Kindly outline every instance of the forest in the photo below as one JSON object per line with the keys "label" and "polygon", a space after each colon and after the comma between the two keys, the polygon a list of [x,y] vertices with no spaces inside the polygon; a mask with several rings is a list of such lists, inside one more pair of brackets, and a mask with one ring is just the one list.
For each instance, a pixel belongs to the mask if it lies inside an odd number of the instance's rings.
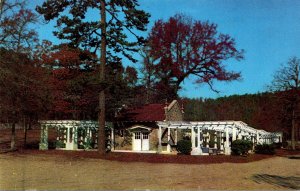
{"label": "forest", "polygon": [[[240,80],[242,73],[228,69],[229,61],[243,62],[244,56],[244,49],[238,49],[234,38],[219,31],[217,25],[208,21],[200,21],[183,14],[177,14],[166,20],[156,20],[148,35],[140,35],[148,30],[147,26],[151,15],[140,9],[138,2],[134,0],[124,1],[105,0],[97,1],[84,0],[79,2],[68,0],[61,1],[47,0],[33,10],[29,9],[25,0],[1,0],[0,5],[0,117],[1,123],[10,125],[13,135],[17,124],[27,129],[39,120],[52,119],[99,120],[99,140],[103,134],[105,121],[114,121],[115,112],[124,105],[132,107],[150,103],[164,103],[176,99],[183,100],[186,120],[234,120],[243,121],[256,128],[271,131],[284,131],[286,136],[299,138],[298,120],[299,74],[299,59],[293,56],[275,77],[269,92],[247,95],[235,95],[213,99],[200,99],[180,98],[178,93],[183,87],[184,81],[190,77],[194,79],[196,84],[208,84],[212,91],[217,91],[214,87],[214,82]],[[48,40],[40,39],[35,29],[41,20],[46,22],[55,21],[56,25],[53,34],[60,40],[60,44],[54,44]],[[86,18],[90,9],[100,10],[95,20]],[[290,71],[287,67],[295,68],[295,73],[290,75],[285,70]]]}
{"label": "forest", "polygon": [[[239,95],[234,95],[226,97],[222,97],[215,99],[204,99],[200,98],[194,99],[184,98],[183,101],[185,110],[185,120],[196,121],[205,121],[228,120],[242,121],[257,129],[263,129],[267,131],[274,132],[279,131],[283,132],[285,139],[289,139],[291,132],[291,108],[288,104],[285,98],[291,93],[287,92],[279,92],[275,93],[267,92],[262,93]],[[297,140],[299,140],[300,133],[298,127],[295,134]]]}

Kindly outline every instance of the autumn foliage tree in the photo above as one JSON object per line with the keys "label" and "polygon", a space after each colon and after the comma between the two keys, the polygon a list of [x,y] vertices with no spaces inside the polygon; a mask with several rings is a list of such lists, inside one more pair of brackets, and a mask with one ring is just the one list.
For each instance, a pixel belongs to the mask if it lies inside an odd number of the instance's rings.
{"label": "autumn foliage tree", "polygon": [[38,95],[39,79],[42,70],[35,65],[32,51],[37,42],[37,33],[30,27],[37,22],[37,16],[30,10],[25,7],[25,1],[23,0],[7,1],[5,0],[0,2],[0,46],[1,50],[0,57],[0,79],[1,87],[0,91],[1,99],[0,110],[6,114],[1,116],[1,117],[5,116],[11,124],[12,132],[11,145],[11,149],[15,149],[15,129],[16,123],[20,122],[20,118],[31,118],[33,111],[37,111],[40,107],[40,104],[36,102]]}
{"label": "autumn foliage tree", "polygon": [[155,68],[154,68],[156,80],[155,84],[161,95],[167,96],[171,99],[177,96],[182,84],[187,78],[191,78],[197,83],[207,83],[214,91],[213,84],[213,80],[224,81],[232,81],[240,78],[240,73],[238,72],[230,71],[224,67],[232,62],[229,62],[235,59],[239,61],[243,58],[243,51],[236,48],[235,40],[228,35],[217,32],[217,25],[208,22],[196,21],[186,15],[177,14],[166,21],[160,20],[156,21],[148,37],[149,42],[148,43],[149,48],[147,51],[154,61]]}
{"label": "autumn foliage tree", "polygon": [[96,56],[88,51],[83,51],[79,49],[71,48],[66,45],[62,44],[49,52],[43,55],[43,65],[48,68],[50,74],[47,81],[50,97],[49,118],[58,119],[94,119],[97,102],[97,85],[97,70],[98,68],[95,63]]}

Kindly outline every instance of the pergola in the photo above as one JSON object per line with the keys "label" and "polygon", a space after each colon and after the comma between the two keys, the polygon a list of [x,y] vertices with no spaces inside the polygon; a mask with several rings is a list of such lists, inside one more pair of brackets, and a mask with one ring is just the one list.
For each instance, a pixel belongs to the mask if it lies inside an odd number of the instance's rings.
{"label": "pergola", "polygon": [[[195,121],[159,121],[155,123],[158,125],[158,152],[162,153],[162,135],[163,137],[162,129],[167,135],[167,153],[171,153],[171,130],[175,130],[175,139],[174,144],[177,145],[177,134],[179,129],[189,130],[191,133],[192,150],[191,155],[198,155],[209,154],[203,152],[203,148],[207,149],[207,145],[204,145],[203,139],[204,137],[210,139],[210,134],[206,131],[210,130],[215,133],[214,148],[210,148],[215,150],[219,147],[222,152],[227,155],[231,155],[231,146],[230,142],[239,139],[246,139],[252,141],[253,145],[265,143],[270,144],[274,142],[282,142],[282,133],[277,132],[271,133],[264,130],[258,130],[240,121],[203,121],[199,122]],[[41,125],[41,137],[39,146],[40,150],[44,150],[48,149],[48,132],[50,128],[56,129],[57,135],[56,141],[64,145],[59,149],[72,150],[79,149],[78,146],[84,146],[84,150],[86,147],[81,143],[89,144],[87,149],[93,148],[89,140],[93,139],[93,145],[97,145],[97,135],[98,123],[94,121],[59,120],[38,121]],[[107,122],[105,127],[110,131],[109,135],[110,143],[114,145],[114,129],[111,122]],[[216,139],[220,138],[218,145]],[[85,133],[79,133],[83,131]]]}
{"label": "pergola", "polygon": [[[38,122],[41,124],[41,135],[39,147],[40,150],[48,150],[48,137],[49,129],[55,129],[57,133],[56,142],[59,142],[64,145],[59,149],[70,150],[74,150],[78,149],[78,145],[83,144],[81,143],[91,144],[91,139],[95,140],[94,141],[94,145],[97,145],[97,140],[98,122],[94,121],[89,121],[69,120],[42,120]],[[93,145],[82,145],[85,147],[93,148]],[[110,126],[112,123],[106,123],[106,126]]]}
{"label": "pergola", "polygon": [[[159,127],[158,134],[159,140],[158,151],[161,152],[162,150],[162,130],[163,128],[167,129],[168,137],[168,144],[170,141],[170,135],[171,129],[175,129],[176,133],[175,144],[177,144],[177,129],[187,129],[191,130],[191,134],[192,150],[191,155],[200,155],[204,154],[202,151],[203,146],[203,142],[202,138],[204,137],[203,132],[205,130],[213,130],[217,133],[218,132],[221,138],[225,137],[225,144],[222,138],[220,144],[224,145],[222,149],[225,155],[230,155],[231,153],[230,141],[229,140],[231,136],[233,142],[235,139],[246,139],[252,141],[253,145],[265,143],[270,144],[274,142],[282,142],[282,133],[273,133],[267,132],[263,130],[258,130],[254,128],[249,126],[245,123],[241,121],[203,121],[199,122],[195,121],[191,122],[183,121],[165,121],[163,122],[156,122]],[[171,152],[171,146],[169,143],[167,146],[167,152]],[[214,148],[217,148],[216,143]],[[197,145],[195,144],[197,139]]]}

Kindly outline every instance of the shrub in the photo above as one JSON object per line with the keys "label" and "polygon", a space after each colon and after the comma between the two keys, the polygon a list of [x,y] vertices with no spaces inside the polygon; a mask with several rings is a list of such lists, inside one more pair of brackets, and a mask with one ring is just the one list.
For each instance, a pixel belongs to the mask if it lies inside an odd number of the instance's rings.
{"label": "shrub", "polygon": [[177,142],[177,151],[183,154],[188,155],[189,155],[192,149],[191,147],[192,147],[191,141],[187,140],[181,140]]}
{"label": "shrub", "polygon": [[275,149],[274,145],[264,144],[260,145],[256,145],[255,148],[255,153],[260,154],[266,154],[271,155],[275,154]]}
{"label": "shrub", "polygon": [[[33,141],[33,142],[26,143],[25,147],[27,148],[25,149],[39,149],[39,143],[41,142],[37,141]],[[50,141],[48,144],[48,148],[50,149]]]}
{"label": "shrub", "polygon": [[232,142],[231,146],[232,154],[235,155],[246,155],[252,147],[252,142],[247,140],[236,140]]}
{"label": "shrub", "polygon": [[57,141],[56,142],[56,148],[65,148],[66,146],[66,145],[63,141],[59,140]]}
{"label": "shrub", "polygon": [[56,141],[49,141],[48,144],[48,149],[56,149]]}
{"label": "shrub", "polygon": [[214,148],[215,143],[215,139],[216,135],[214,133],[210,133],[209,147],[212,148]]}
{"label": "shrub", "polygon": [[87,150],[92,149],[92,142],[91,138],[87,137],[86,141],[84,143],[83,141],[83,146],[84,150]]}

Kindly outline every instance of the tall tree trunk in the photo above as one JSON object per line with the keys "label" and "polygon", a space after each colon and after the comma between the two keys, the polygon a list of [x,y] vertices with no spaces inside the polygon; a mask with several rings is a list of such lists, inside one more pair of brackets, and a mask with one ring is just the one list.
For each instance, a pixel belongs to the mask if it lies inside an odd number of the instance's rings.
{"label": "tall tree trunk", "polygon": [[295,117],[295,109],[293,109],[292,114],[292,122],[291,137],[291,144],[292,150],[295,150],[295,128],[296,124]]}
{"label": "tall tree trunk", "polygon": [[295,144],[297,147],[299,140],[299,131],[298,120],[295,125]]}
{"label": "tall tree trunk", "polygon": [[[298,108],[299,102],[298,98],[299,84],[298,85],[299,80],[299,76],[297,75],[295,80],[296,86],[294,91],[292,91],[293,95],[292,112],[292,121],[291,138],[291,145],[293,151],[294,149],[295,151],[297,142],[298,136],[295,134],[297,134],[297,130]],[[298,64],[296,69],[298,75],[299,72],[299,65]]]}
{"label": "tall tree trunk", "polygon": [[15,147],[16,143],[15,141],[16,137],[15,126],[16,125],[15,121],[12,122],[12,126],[11,129],[12,127],[11,131],[12,129],[11,134],[11,150],[15,150],[16,145]]}
{"label": "tall tree trunk", "polygon": [[100,75],[101,91],[99,95],[99,114],[98,119],[99,123],[98,136],[98,152],[101,154],[105,154],[106,148],[105,141],[106,143],[105,128],[105,86],[104,88],[105,80],[105,75],[106,55],[106,17],[105,4],[105,0],[101,0],[101,48],[100,69]]}
{"label": "tall tree trunk", "polygon": [[27,138],[27,133],[28,127],[27,129],[26,119],[24,115],[23,128],[24,126],[24,141],[23,145],[24,143],[23,147],[26,148]]}
{"label": "tall tree trunk", "polygon": [[[16,115],[16,111],[14,111],[13,110],[12,115],[13,120],[12,118],[12,124],[11,129],[12,127],[11,132],[11,150],[15,150],[16,146],[16,128],[15,130],[17,116]],[[14,104],[13,105],[14,107]]]}
{"label": "tall tree trunk", "polygon": [[296,126],[296,122],[295,109],[293,109],[292,118],[292,129],[291,140],[292,150],[295,150],[296,149],[295,134]]}

